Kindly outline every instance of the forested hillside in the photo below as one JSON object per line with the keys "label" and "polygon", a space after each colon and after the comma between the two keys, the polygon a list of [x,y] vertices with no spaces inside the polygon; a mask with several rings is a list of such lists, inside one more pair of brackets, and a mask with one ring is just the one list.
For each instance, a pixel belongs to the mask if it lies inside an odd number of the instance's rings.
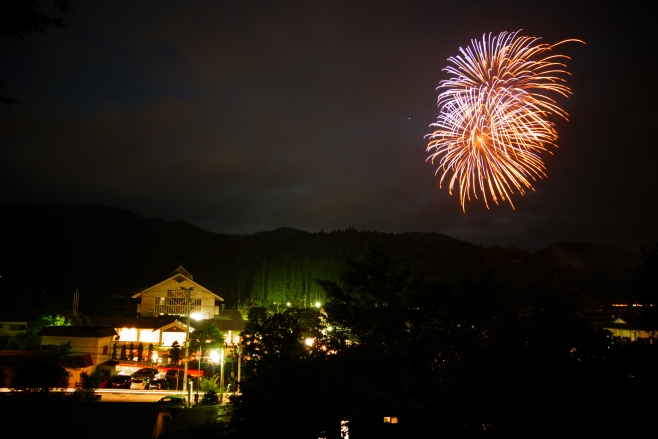
{"label": "forested hillside", "polygon": [[351,229],[312,233],[286,228],[244,236],[219,234],[205,231],[183,221],[172,222],[141,217],[127,210],[96,205],[67,207],[34,207],[18,205],[1,205],[0,216],[3,233],[0,266],[0,291],[9,300],[26,300],[26,292],[32,301],[64,297],[79,289],[89,312],[96,313],[108,306],[108,298],[134,293],[163,279],[181,263],[193,274],[195,280],[225,299],[229,308],[252,303],[269,306],[274,304],[300,306],[324,300],[324,294],[314,279],[338,281],[338,274],[344,270],[346,258],[357,260],[375,248],[383,249],[396,261],[427,281],[447,284],[487,282],[506,289],[512,297],[520,301],[530,289],[543,288],[547,290],[583,294],[590,302],[600,298],[627,297],[630,291],[629,270],[639,264],[639,256],[617,248],[597,245],[560,243],[534,254],[512,248],[484,248],[437,233],[412,233],[392,234]]}

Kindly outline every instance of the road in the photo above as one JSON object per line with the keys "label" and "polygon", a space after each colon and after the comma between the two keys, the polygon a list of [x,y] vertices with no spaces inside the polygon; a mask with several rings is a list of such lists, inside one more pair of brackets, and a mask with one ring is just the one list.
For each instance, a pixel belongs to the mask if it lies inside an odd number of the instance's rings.
{"label": "road", "polygon": [[120,389],[97,389],[95,393],[101,395],[101,402],[156,402],[164,396],[171,394],[182,394],[182,392],[168,391],[152,391]]}
{"label": "road", "polygon": [[[101,402],[156,402],[164,396],[174,394],[179,395],[183,395],[183,391],[169,391],[165,390],[161,391],[149,390],[110,389],[97,389],[95,393],[101,395]],[[225,403],[228,403],[228,395],[225,395]],[[193,404],[195,392],[194,391],[191,401]],[[203,397],[202,393],[199,394],[199,400]]]}

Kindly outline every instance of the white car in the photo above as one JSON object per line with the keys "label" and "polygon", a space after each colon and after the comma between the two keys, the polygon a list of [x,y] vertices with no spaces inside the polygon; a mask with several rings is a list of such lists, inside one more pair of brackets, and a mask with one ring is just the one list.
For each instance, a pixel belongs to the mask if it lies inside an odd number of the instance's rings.
{"label": "white car", "polygon": [[150,380],[147,378],[137,378],[133,379],[130,385],[130,389],[137,390],[148,390],[149,388],[149,384]]}

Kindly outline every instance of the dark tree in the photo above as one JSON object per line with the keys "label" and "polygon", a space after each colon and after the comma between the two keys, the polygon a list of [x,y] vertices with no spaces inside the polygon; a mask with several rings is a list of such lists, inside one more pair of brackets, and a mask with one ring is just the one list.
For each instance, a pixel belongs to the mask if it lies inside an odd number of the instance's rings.
{"label": "dark tree", "polygon": [[67,387],[69,375],[65,368],[54,361],[42,360],[36,360],[28,363],[16,370],[10,384],[13,389],[20,389],[26,392],[35,392],[48,393],[54,388]]}
{"label": "dark tree", "polygon": [[221,332],[212,320],[204,320],[197,325],[195,329],[190,335],[190,343],[189,347],[191,351],[199,351],[199,358],[203,357],[203,353],[213,349],[220,349],[223,345],[224,339]]}
{"label": "dark tree", "polygon": [[121,349],[120,360],[126,361],[127,359],[128,361],[127,352],[127,347],[125,341]]}
{"label": "dark tree", "polygon": [[[545,437],[568,432],[573,437],[590,437],[608,432],[614,399],[599,383],[623,383],[628,377],[609,367],[609,357],[617,348],[609,333],[593,328],[579,316],[579,298],[561,298],[528,290],[526,308],[521,311],[506,300],[506,291],[482,276],[453,284],[429,284],[413,276],[405,261],[396,261],[379,249],[356,261],[348,260],[338,282],[319,281],[327,296],[326,317],[320,316],[311,348],[303,344],[309,333],[306,322],[294,315],[274,314],[261,321],[251,320],[243,334],[243,351],[248,358],[241,397],[236,398],[234,428],[246,437],[261,437],[292,412],[297,420],[284,428],[288,437],[308,437],[324,429],[328,437],[340,437],[336,430],[341,419],[350,419],[350,425],[364,437],[420,438],[425,437]],[[401,422],[391,430],[382,423],[384,416],[395,416]]]}
{"label": "dark tree", "polygon": [[[43,34],[47,28],[51,25],[58,28],[64,28],[64,16],[73,13],[71,6],[72,0],[53,0],[54,14],[42,12],[42,2],[35,0],[0,0],[0,36],[7,36],[11,38],[18,38],[22,39],[27,35],[39,32]],[[6,98],[0,95],[0,104],[10,104],[21,103],[18,100]],[[4,83],[0,80],[0,87],[5,87]]]}
{"label": "dark tree", "polygon": [[178,342],[174,341],[169,352],[170,357],[173,364],[179,364],[180,360],[180,346]]}
{"label": "dark tree", "polygon": [[143,361],[143,354],[144,348],[142,343],[140,342],[137,348],[137,360],[139,361]]}
{"label": "dark tree", "polygon": [[43,345],[35,356],[33,360],[19,364],[15,371],[10,384],[13,389],[20,389],[26,392],[31,392],[48,393],[54,388],[67,387],[69,375],[65,368],[68,364],[66,358],[71,350],[71,342],[58,345]]}

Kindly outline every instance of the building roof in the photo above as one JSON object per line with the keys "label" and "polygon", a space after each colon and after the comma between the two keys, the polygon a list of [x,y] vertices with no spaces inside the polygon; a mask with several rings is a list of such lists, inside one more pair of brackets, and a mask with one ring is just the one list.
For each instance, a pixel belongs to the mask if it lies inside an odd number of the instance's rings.
{"label": "building roof", "polygon": [[50,327],[46,327],[41,330],[38,335],[41,336],[56,336],[69,337],[92,338],[101,338],[115,336],[117,335],[115,328],[95,326],[52,326]]}
{"label": "building roof", "polygon": [[231,331],[238,332],[242,332],[247,324],[247,320],[243,318],[241,313],[237,310],[227,310],[220,312],[220,314],[213,319],[214,324],[220,331],[224,332]]}
{"label": "building roof", "polygon": [[6,349],[4,350],[0,350],[0,356],[5,357],[32,357],[38,353],[40,351],[36,350],[26,350],[10,349]]}
{"label": "building roof", "polygon": [[178,320],[178,316],[160,316],[158,317],[93,317],[92,322],[97,325],[115,328],[155,329],[159,329],[173,324],[177,322],[181,325],[186,326],[182,321]]}
{"label": "building roof", "polygon": [[223,332],[231,331],[238,332],[242,332],[247,324],[247,320],[238,321],[240,320],[213,320],[213,321],[218,329]]}
{"label": "building roof", "polygon": [[237,310],[222,310],[219,315],[215,316],[215,320],[232,320],[243,321],[244,319],[241,313]]}
{"label": "building roof", "polygon": [[191,274],[180,265],[177,269],[170,273],[170,277],[154,285],[132,295],[132,298],[138,298],[144,293],[157,291],[162,285],[172,281],[182,284],[184,282],[193,285],[190,287],[197,291],[207,293],[215,297],[217,300],[224,301],[224,299],[194,281]]}
{"label": "building roof", "polygon": [[183,268],[182,264],[168,275],[171,277],[177,274],[184,276],[189,279],[193,281],[193,276],[184,268]]}

